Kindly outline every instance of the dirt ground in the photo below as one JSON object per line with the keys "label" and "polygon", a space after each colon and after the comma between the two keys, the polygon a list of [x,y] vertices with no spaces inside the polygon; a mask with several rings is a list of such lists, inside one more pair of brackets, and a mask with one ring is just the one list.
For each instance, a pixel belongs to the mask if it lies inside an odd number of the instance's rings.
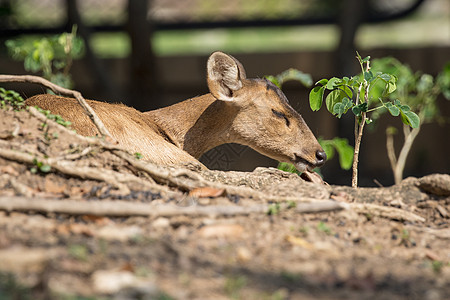
{"label": "dirt ground", "polygon": [[399,185],[385,188],[360,188],[356,190],[342,186],[329,186],[305,182],[296,175],[268,168],[259,168],[250,173],[210,171],[199,171],[192,167],[185,169],[164,168],[145,164],[111,145],[81,137],[33,112],[4,109],[0,111],[0,299],[430,299],[450,299],[450,174],[434,174],[421,178],[408,178]]}

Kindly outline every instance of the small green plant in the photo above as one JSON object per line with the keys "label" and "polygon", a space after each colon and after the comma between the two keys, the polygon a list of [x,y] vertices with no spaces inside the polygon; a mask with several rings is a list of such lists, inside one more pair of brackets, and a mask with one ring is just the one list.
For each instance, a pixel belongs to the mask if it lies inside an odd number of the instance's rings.
{"label": "small green plant", "polygon": [[76,36],[77,27],[74,26],[71,33],[65,33],[50,37],[43,37],[39,39],[30,39],[25,37],[14,40],[7,40],[5,43],[12,58],[20,61],[24,61],[24,66],[26,70],[35,73],[41,72],[44,78],[62,87],[69,88],[73,88],[73,82],[69,72],[74,59],[80,58],[83,53],[84,44],[82,39]]}
{"label": "small green plant", "polygon": [[[386,144],[388,156],[394,176],[395,183],[398,184],[403,178],[403,173],[407,158],[414,141],[424,124],[435,122],[442,123],[448,121],[440,114],[439,107],[437,102],[438,96],[442,94],[445,99],[450,100],[450,63],[446,64],[443,69],[435,78],[431,75],[412,71],[410,67],[391,57],[373,60],[372,66],[372,70],[386,70],[398,78],[396,90],[387,96],[390,101],[394,101],[398,98],[404,103],[410,106],[411,110],[418,114],[421,121],[419,126],[411,129],[408,125],[403,125],[403,133],[404,137],[402,146],[399,155],[396,156],[394,144],[394,137],[397,133],[396,127],[388,127],[386,130]],[[382,87],[376,85],[372,92],[382,94]],[[374,120],[387,110],[379,110],[373,116]]]}
{"label": "small green plant", "polygon": [[135,152],[134,155],[135,158],[139,160],[143,158],[143,155],[141,153],[137,152]]}
{"label": "small green plant", "polygon": [[279,203],[273,203],[269,205],[267,213],[269,215],[273,215],[271,216],[279,214],[281,210],[281,207]]}
{"label": "small green plant", "polygon": [[29,170],[34,174],[38,172],[39,171],[43,173],[47,173],[51,171],[51,166],[42,162],[37,160],[38,159],[34,159],[33,161],[34,167],[33,167]]}
{"label": "small green plant", "polygon": [[86,246],[84,245],[75,244],[70,246],[69,247],[68,251],[70,255],[71,256],[76,259],[82,261],[87,261],[88,257],[88,250]]}
{"label": "small green plant", "polygon": [[[69,127],[71,124],[71,122],[69,121],[64,120],[60,115],[58,115],[50,114],[52,113],[48,110],[44,110],[38,107],[36,107],[37,110],[43,114],[49,119],[65,127]],[[43,127],[47,126],[44,122]]]}
{"label": "small green plant", "polygon": [[[328,159],[334,158],[335,150],[338,154],[341,168],[348,170],[351,166],[353,158],[353,147],[349,145],[347,139],[337,138],[337,137],[331,140],[318,139],[320,144],[326,153]],[[284,83],[288,81],[298,81],[303,85],[308,88],[312,86],[313,81],[311,75],[302,72],[296,69],[291,68],[275,76],[269,75],[264,77],[282,89]],[[288,172],[292,173],[296,173],[300,175],[301,173],[296,170],[295,166],[289,163],[280,162],[278,165],[278,169]]]}
{"label": "small green plant", "polygon": [[331,235],[332,233],[332,232],[329,226],[325,223],[321,221],[320,221],[317,226],[317,229],[322,232],[323,232],[328,235]]}
{"label": "small green plant", "polygon": [[437,274],[441,274],[443,268],[445,264],[443,261],[437,260],[433,260],[431,263],[431,267],[434,273]]}
{"label": "small green plant", "polygon": [[12,109],[17,111],[20,110],[24,109],[25,105],[25,101],[24,100],[20,95],[20,94],[13,90],[7,90],[3,88],[0,87],[0,103],[1,109],[5,109],[9,106],[13,108]]}
{"label": "small green plant", "polygon": [[246,277],[241,275],[242,276],[231,276],[227,278],[225,284],[224,288],[226,293],[233,299],[239,299],[239,296],[241,291],[247,284],[247,279]]}
{"label": "small green plant", "polygon": [[[358,164],[359,152],[363,131],[365,124],[370,124],[372,121],[368,114],[380,109],[384,108],[393,116],[400,116],[403,123],[413,128],[417,128],[420,124],[420,117],[412,111],[408,105],[403,104],[397,99],[393,101],[389,101],[388,95],[392,93],[396,90],[397,77],[387,73],[380,72],[372,73],[370,66],[370,56],[363,58],[357,53],[357,58],[361,68],[362,74],[350,78],[346,77],[340,78],[335,77],[319,80],[309,94],[310,106],[313,111],[319,110],[322,106],[324,98],[326,105],[328,111],[339,118],[344,114],[351,110],[355,117],[355,147],[353,156],[352,173],[352,187],[356,188],[358,183]],[[380,83],[383,91],[379,94],[374,95],[373,87]],[[325,96],[325,91],[329,93]]]}

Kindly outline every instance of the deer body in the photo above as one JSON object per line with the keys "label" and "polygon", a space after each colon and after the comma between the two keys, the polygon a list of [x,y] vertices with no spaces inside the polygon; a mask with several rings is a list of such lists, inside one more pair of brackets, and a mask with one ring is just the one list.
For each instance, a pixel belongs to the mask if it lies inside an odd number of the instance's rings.
{"label": "deer body", "polygon": [[[285,96],[275,85],[265,79],[247,79],[244,68],[235,58],[220,52],[215,52],[209,57],[207,69],[210,93],[163,108],[146,112],[141,112],[121,104],[111,104],[90,100],[88,102],[115,139],[125,148],[132,152],[140,152],[143,158],[158,164],[171,165],[199,164],[198,159],[205,152],[219,145],[227,143],[237,143],[246,145],[263,154],[277,160],[292,163],[301,171],[322,165],[327,157],[312,133],[300,115],[289,105]],[[32,97],[26,100],[27,105],[35,105],[59,115],[72,122],[72,128],[82,135],[95,136],[99,132],[75,99],[65,98],[53,95],[45,94]]]}

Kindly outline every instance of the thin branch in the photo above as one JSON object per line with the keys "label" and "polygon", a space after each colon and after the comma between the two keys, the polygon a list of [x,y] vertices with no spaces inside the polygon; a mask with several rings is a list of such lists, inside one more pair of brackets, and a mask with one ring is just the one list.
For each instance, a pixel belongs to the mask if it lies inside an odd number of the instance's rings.
{"label": "thin branch", "polygon": [[[415,128],[411,129],[407,125],[403,125],[404,129],[405,138],[404,143],[400,152],[396,166],[394,174],[395,179],[395,183],[397,184],[401,182],[403,178],[403,173],[407,158],[410,150],[415,139],[419,133],[420,131],[420,127]],[[406,126],[408,129],[407,131],[405,128]]]}
{"label": "thin branch", "polygon": [[108,138],[112,141],[114,140],[109,132],[100,119],[91,107],[87,103],[83,97],[80,92],[64,88],[57,85],[43,78],[38,76],[28,75],[0,75],[0,82],[19,82],[32,83],[39,84],[48,88],[52,90],[57,93],[76,98],[79,103],[83,108],[86,112],[89,117],[96,126],[102,136]]}
{"label": "thin branch", "polygon": [[393,170],[394,176],[397,163],[397,160],[395,152],[394,139],[393,137],[394,133],[390,132],[389,128],[386,132],[386,144],[387,152],[391,168]]}

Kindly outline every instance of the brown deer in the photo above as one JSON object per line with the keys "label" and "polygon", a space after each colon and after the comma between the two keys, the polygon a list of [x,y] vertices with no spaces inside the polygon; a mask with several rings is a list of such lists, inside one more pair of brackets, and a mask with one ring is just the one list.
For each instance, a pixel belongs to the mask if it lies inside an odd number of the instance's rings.
{"label": "brown deer", "polygon": [[[287,99],[280,89],[266,79],[247,79],[245,71],[241,63],[233,57],[221,52],[214,52],[209,58],[207,64],[207,81],[210,93],[163,108],[146,112],[141,112],[121,104],[111,104],[90,100],[88,102],[114,138],[127,150],[141,153],[144,159],[158,164],[171,165],[201,164],[197,160],[205,152],[219,145],[227,143],[239,143],[250,147],[262,154],[279,161],[293,163],[300,172],[322,166],[326,159],[326,155],[302,117],[289,104]],[[27,99],[26,104],[43,108],[72,122],[72,128],[83,136],[96,136],[98,131],[76,100],[43,93]]]}

